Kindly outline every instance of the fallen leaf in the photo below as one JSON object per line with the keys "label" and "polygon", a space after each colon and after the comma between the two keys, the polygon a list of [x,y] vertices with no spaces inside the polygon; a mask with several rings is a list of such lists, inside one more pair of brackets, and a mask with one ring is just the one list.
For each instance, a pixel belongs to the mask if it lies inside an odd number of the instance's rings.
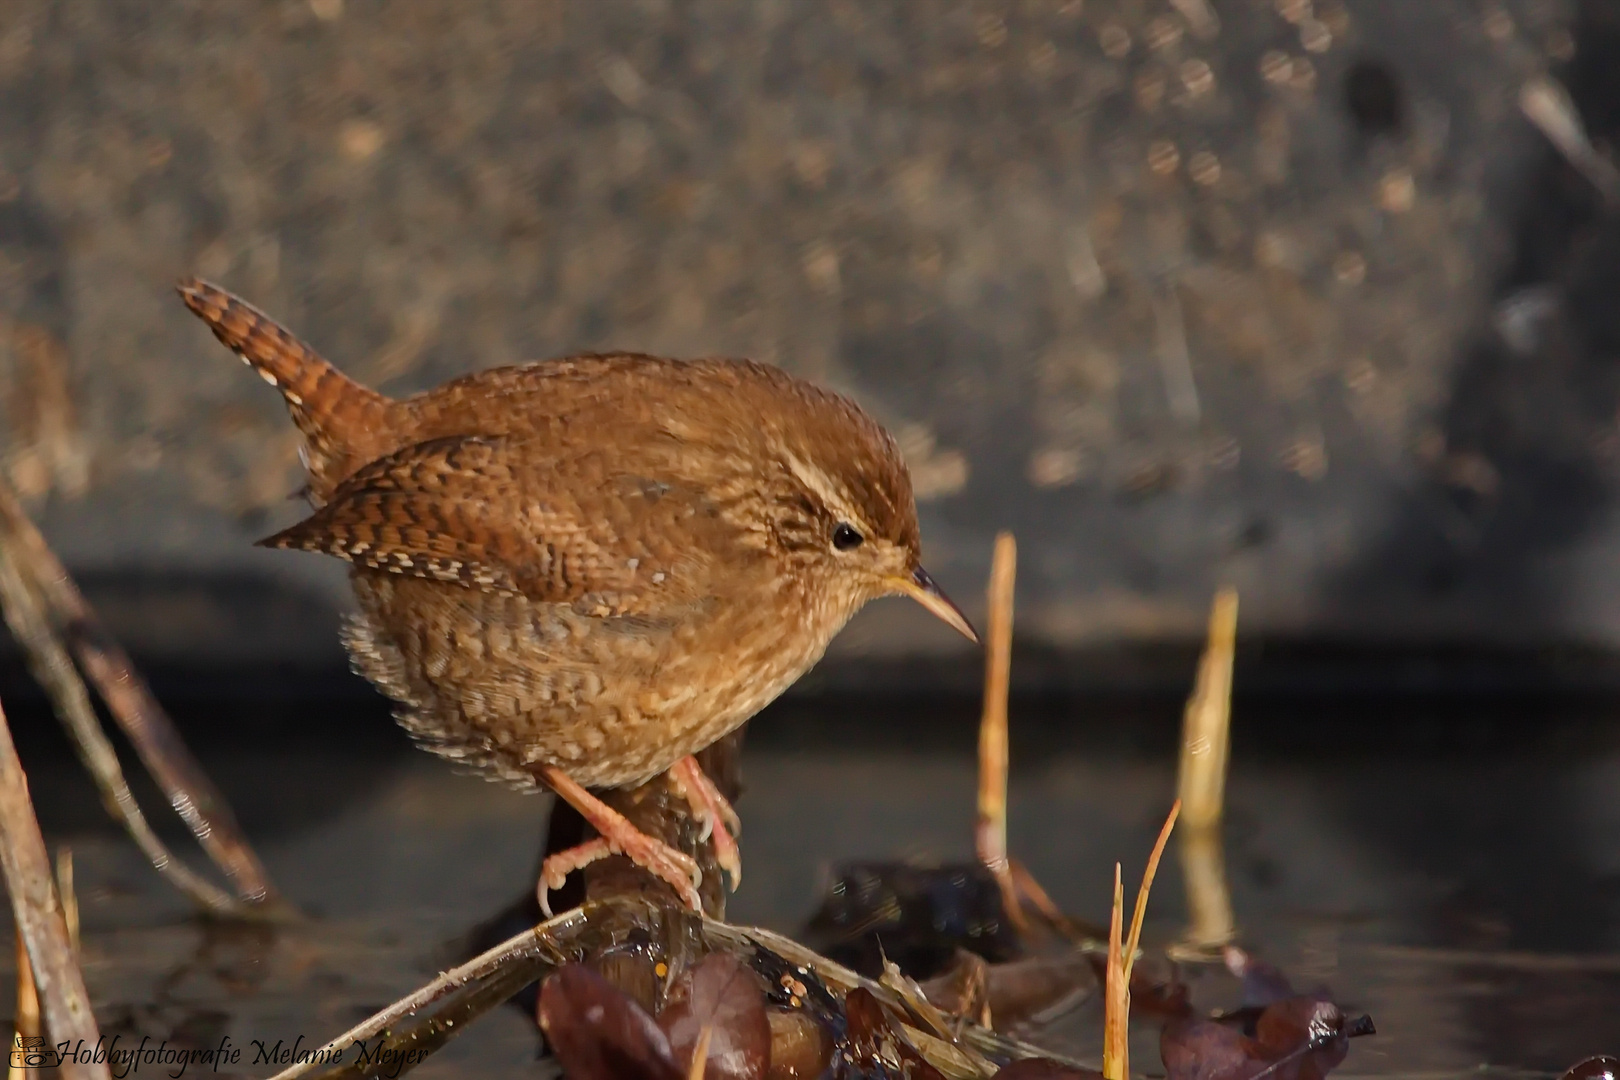
{"label": "fallen leaf", "polygon": [[540,990],[539,1019],[550,1048],[569,1080],[684,1080],[684,1072],[677,1065],[668,1039],[651,1016],[628,996],[583,964],[568,963],[546,979]]}
{"label": "fallen leaf", "polygon": [[704,1028],[711,1031],[705,1080],[762,1080],[770,1067],[771,1029],[765,1008],[766,987],[758,975],[730,954],[715,952],[682,973],[670,987],[658,1023],[668,1038],[676,1060],[690,1060]]}
{"label": "fallen leaf", "polygon": [[1217,1020],[1173,1020],[1161,1033],[1161,1054],[1169,1080],[1322,1080],[1348,1053],[1348,1038],[1375,1033],[1370,1017],[1363,1016],[1347,1020],[1336,1004],[1315,998],[1294,997],[1268,1006],[1258,1014],[1253,1038],[1231,1022],[1231,1016]]}
{"label": "fallen leaf", "polygon": [[1160,1049],[1168,1080],[1243,1080],[1256,1074],[1267,1066],[1259,1059],[1257,1042],[1241,1032],[1215,1021],[1198,1019],[1182,1019],[1169,1022],[1161,1033]]}
{"label": "fallen leaf", "polygon": [[1286,1065],[1277,1070],[1284,1080],[1320,1080],[1344,1061],[1349,1049],[1343,1013],[1333,1002],[1296,997],[1269,1005],[1258,1018],[1255,1037],[1263,1056]]}

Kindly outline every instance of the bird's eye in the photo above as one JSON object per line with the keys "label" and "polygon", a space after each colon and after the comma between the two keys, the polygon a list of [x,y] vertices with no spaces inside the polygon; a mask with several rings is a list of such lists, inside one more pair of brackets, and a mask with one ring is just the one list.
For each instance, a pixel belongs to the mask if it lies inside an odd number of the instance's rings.
{"label": "bird's eye", "polygon": [[833,546],[840,551],[852,550],[862,544],[864,538],[861,533],[847,523],[839,523],[834,530],[832,537]]}

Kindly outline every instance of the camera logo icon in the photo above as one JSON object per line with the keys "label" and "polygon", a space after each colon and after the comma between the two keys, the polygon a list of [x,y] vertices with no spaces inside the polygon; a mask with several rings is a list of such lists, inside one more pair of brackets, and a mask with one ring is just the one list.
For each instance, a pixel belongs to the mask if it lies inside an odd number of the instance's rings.
{"label": "camera logo icon", "polygon": [[36,1069],[55,1067],[61,1064],[61,1054],[48,1044],[44,1036],[25,1037],[20,1035],[14,1035],[13,1044],[10,1055],[10,1064],[11,1068]]}

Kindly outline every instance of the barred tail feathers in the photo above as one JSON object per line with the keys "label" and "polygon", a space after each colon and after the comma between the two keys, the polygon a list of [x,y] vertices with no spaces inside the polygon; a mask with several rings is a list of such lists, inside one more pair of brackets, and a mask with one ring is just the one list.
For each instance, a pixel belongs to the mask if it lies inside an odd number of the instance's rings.
{"label": "barred tail feathers", "polygon": [[365,434],[380,427],[391,400],[344,375],[305,344],[258,309],[226,291],[197,278],[184,279],[176,288],[187,307],[209,325],[215,336],[282,393],[295,424],[308,440],[312,458],[341,459],[366,440]]}

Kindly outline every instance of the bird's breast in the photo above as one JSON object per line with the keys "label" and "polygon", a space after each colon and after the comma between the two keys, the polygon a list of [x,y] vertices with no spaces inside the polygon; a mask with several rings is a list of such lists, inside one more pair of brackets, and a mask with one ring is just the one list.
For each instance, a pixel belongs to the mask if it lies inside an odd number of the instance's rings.
{"label": "bird's breast", "polygon": [[713,599],[681,619],[603,618],[582,614],[571,605],[536,602],[520,596],[470,590],[458,585],[361,570],[353,578],[363,617],[347,639],[358,670],[397,703],[396,716],[428,748],[491,776],[523,783],[537,764],[556,765],[587,786],[614,787],[640,783],[728,734],[776,698],[817,661],[842,622],[787,586]]}

